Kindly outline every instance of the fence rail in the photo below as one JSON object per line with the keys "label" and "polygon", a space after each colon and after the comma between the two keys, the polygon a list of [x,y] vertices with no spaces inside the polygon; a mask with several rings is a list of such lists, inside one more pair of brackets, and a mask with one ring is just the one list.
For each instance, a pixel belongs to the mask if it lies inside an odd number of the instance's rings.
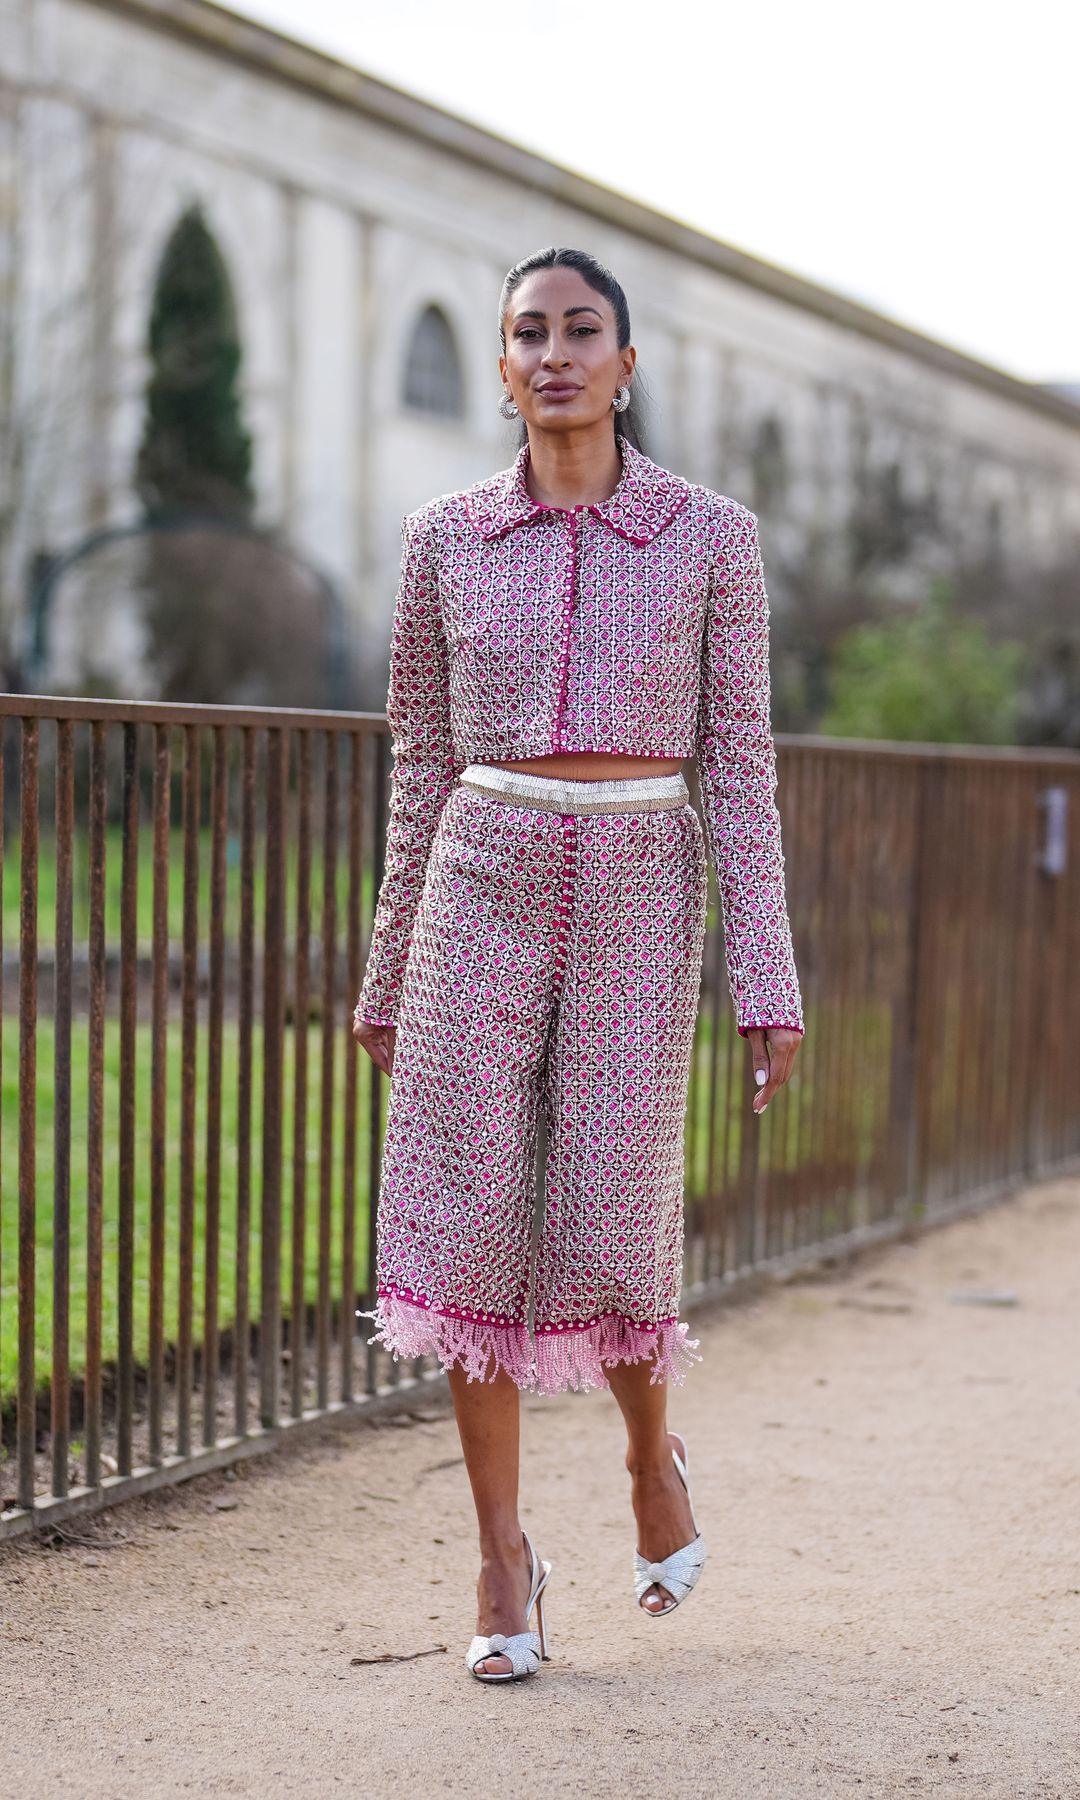
{"label": "fence rail", "polygon": [[[349,1022],[381,874],[390,758],[381,716],[2,696],[0,704],[0,1537],[272,1447],[286,1430],[335,1413],[390,1404],[440,1371],[420,1358],[406,1372],[356,1329],[355,1313],[372,1305],[374,1213],[387,1084],[353,1042]],[[1080,1076],[1067,1034],[1080,1005],[1080,863],[1067,844],[1080,801],[1080,755],[777,738],[789,903],[808,1026],[794,1078],[765,1117],[754,1119],[747,1047],[734,1031],[715,895],[710,908],[686,1135],[686,1304],[723,1292],[750,1271],[928,1221],[1080,1156]],[[18,1013],[18,1070],[13,1078],[1,1059]]]}

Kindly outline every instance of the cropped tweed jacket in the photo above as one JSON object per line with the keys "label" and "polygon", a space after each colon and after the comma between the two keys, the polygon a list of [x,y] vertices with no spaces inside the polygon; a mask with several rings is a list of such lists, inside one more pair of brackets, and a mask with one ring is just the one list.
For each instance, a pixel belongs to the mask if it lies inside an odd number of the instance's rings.
{"label": "cropped tweed jacket", "polygon": [[394,749],[385,866],[356,1016],[371,1023],[395,1023],[409,946],[438,817],[459,775],[469,762],[515,761],[550,753],[599,751],[646,757],[696,759],[706,848],[715,872],[722,910],[728,979],[739,1033],[770,1024],[803,1031],[802,1007],[788,919],[770,716],[769,610],[755,513],[735,500],[679,477],[618,437],[623,469],[616,491],[605,501],[564,509],[535,502],[526,488],[527,443],[510,467],[464,490],[438,497],[403,518],[401,574],[392,624],[387,715]]}

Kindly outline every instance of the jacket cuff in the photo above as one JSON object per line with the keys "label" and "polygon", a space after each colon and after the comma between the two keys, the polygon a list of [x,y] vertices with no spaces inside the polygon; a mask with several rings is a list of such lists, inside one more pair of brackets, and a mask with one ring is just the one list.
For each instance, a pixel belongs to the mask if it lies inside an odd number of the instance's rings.
{"label": "jacket cuff", "polygon": [[779,1029],[792,1030],[805,1035],[805,1028],[803,1024],[793,1021],[781,1022],[777,1021],[759,1023],[755,1021],[746,1024],[738,1023],[737,1028],[738,1034],[744,1038],[748,1036],[750,1031],[756,1029],[760,1030]]}
{"label": "jacket cuff", "polygon": [[396,1017],[391,1017],[385,1008],[378,1012],[368,1011],[360,1000],[352,1012],[355,1022],[381,1026],[396,1026],[398,1022]]}

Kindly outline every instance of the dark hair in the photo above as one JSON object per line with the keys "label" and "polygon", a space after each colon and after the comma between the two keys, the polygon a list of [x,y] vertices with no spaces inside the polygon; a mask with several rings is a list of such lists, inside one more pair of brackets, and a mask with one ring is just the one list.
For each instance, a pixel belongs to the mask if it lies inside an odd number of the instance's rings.
{"label": "dark hair", "polygon": [[[615,314],[618,348],[625,349],[631,340],[630,312],[625,292],[612,272],[587,251],[551,246],[525,257],[510,269],[504,279],[499,299],[498,322],[500,341],[504,355],[506,349],[505,318],[513,295],[523,281],[538,270],[568,266],[578,271],[591,288],[608,300]],[[644,411],[640,391],[640,374],[636,367],[634,377],[630,384],[630,403],[623,412],[614,414],[615,434],[626,438],[634,447],[644,451]],[[522,420],[520,442],[527,441],[527,428]]]}

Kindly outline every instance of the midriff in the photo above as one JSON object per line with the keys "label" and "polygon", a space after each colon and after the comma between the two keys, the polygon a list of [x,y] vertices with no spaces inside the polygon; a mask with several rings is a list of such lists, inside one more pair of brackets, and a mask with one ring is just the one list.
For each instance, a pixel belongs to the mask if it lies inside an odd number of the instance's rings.
{"label": "midriff", "polygon": [[579,780],[617,779],[672,774],[682,770],[685,759],[675,758],[637,757],[604,752],[553,753],[516,762],[495,763],[489,766]]}

